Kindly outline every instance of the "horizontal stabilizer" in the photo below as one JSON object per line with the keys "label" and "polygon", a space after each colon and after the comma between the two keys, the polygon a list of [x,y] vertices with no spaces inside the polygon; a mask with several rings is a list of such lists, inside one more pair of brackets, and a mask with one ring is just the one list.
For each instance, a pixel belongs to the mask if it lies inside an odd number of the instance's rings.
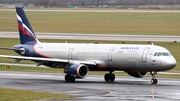
{"label": "horizontal stabilizer", "polygon": [[5,50],[13,50],[15,49],[11,48],[0,47],[0,49]]}

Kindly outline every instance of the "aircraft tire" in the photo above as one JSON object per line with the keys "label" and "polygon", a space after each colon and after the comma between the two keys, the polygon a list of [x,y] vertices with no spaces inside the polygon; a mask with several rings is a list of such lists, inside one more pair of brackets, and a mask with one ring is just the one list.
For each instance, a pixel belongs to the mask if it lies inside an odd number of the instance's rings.
{"label": "aircraft tire", "polygon": [[73,76],[71,76],[71,80],[69,81],[74,82],[75,82],[75,77]]}
{"label": "aircraft tire", "polygon": [[155,80],[155,84],[159,83],[158,82],[158,80],[157,79],[153,79]]}
{"label": "aircraft tire", "polygon": [[151,79],[151,84],[157,84],[158,82],[158,80],[156,79]]}
{"label": "aircraft tire", "polygon": [[67,75],[66,73],[65,77],[65,81],[68,82],[75,82],[75,77],[73,76]]}
{"label": "aircraft tire", "polygon": [[70,82],[71,79],[69,75],[65,75],[65,80],[66,82]]}
{"label": "aircraft tire", "polygon": [[110,81],[114,81],[115,79],[115,75],[114,74],[110,74]]}
{"label": "aircraft tire", "polygon": [[108,73],[104,75],[104,77],[105,81],[109,81],[110,79],[110,73],[109,75]]}

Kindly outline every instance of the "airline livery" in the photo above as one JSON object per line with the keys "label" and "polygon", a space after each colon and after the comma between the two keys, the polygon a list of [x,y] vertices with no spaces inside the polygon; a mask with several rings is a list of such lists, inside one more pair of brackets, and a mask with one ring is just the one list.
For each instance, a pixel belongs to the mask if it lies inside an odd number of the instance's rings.
{"label": "airline livery", "polygon": [[165,48],[160,46],[154,45],[146,45],[124,44],[90,44],[68,43],[41,43],[37,38],[24,12],[21,7],[16,7],[16,12],[19,32],[20,40],[20,44],[13,47],[14,51],[23,56],[18,56],[0,55],[0,57],[11,58],[15,59],[15,62],[18,62],[22,60],[30,60],[36,62],[37,66],[42,65],[47,66],[53,68],[63,68],[65,74],[66,72],[65,79],[66,82],[75,82],[76,79],[85,78],[88,74],[89,71],[106,71],[110,72],[106,74],[104,76],[105,81],[114,81],[115,79],[114,71],[123,71],[132,76],[137,78],[141,78],[147,75],[149,71],[152,76],[151,83],[156,85],[158,81],[155,76],[158,71],[164,71],[172,69],[176,66],[176,60],[169,51]]}

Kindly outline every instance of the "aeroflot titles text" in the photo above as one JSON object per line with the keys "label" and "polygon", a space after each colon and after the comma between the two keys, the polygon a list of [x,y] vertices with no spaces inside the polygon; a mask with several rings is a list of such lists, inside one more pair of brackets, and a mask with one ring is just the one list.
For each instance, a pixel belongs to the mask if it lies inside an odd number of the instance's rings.
{"label": "aeroflot titles text", "polygon": [[138,50],[140,48],[138,47],[122,47],[119,49],[124,50]]}

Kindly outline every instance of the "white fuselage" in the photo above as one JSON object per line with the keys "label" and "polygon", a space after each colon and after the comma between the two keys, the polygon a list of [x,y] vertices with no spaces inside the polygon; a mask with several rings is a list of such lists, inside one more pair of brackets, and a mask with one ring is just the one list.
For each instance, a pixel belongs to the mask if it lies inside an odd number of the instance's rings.
{"label": "white fuselage", "polygon": [[[46,57],[62,59],[75,60],[91,61],[95,61],[98,65],[96,66],[99,68],[112,68],[118,70],[122,70],[126,71],[130,70],[137,71],[152,71],[152,70],[156,71],[160,71],[172,69],[171,64],[166,64],[170,62],[167,61],[173,62],[177,62],[176,61],[173,56],[172,56],[168,50],[162,47],[154,45],[143,45],[123,44],[81,44],[51,43],[38,43],[33,47],[35,52],[42,56]],[[161,52],[168,53],[169,55],[167,56],[154,56],[155,51],[156,52]]]}

